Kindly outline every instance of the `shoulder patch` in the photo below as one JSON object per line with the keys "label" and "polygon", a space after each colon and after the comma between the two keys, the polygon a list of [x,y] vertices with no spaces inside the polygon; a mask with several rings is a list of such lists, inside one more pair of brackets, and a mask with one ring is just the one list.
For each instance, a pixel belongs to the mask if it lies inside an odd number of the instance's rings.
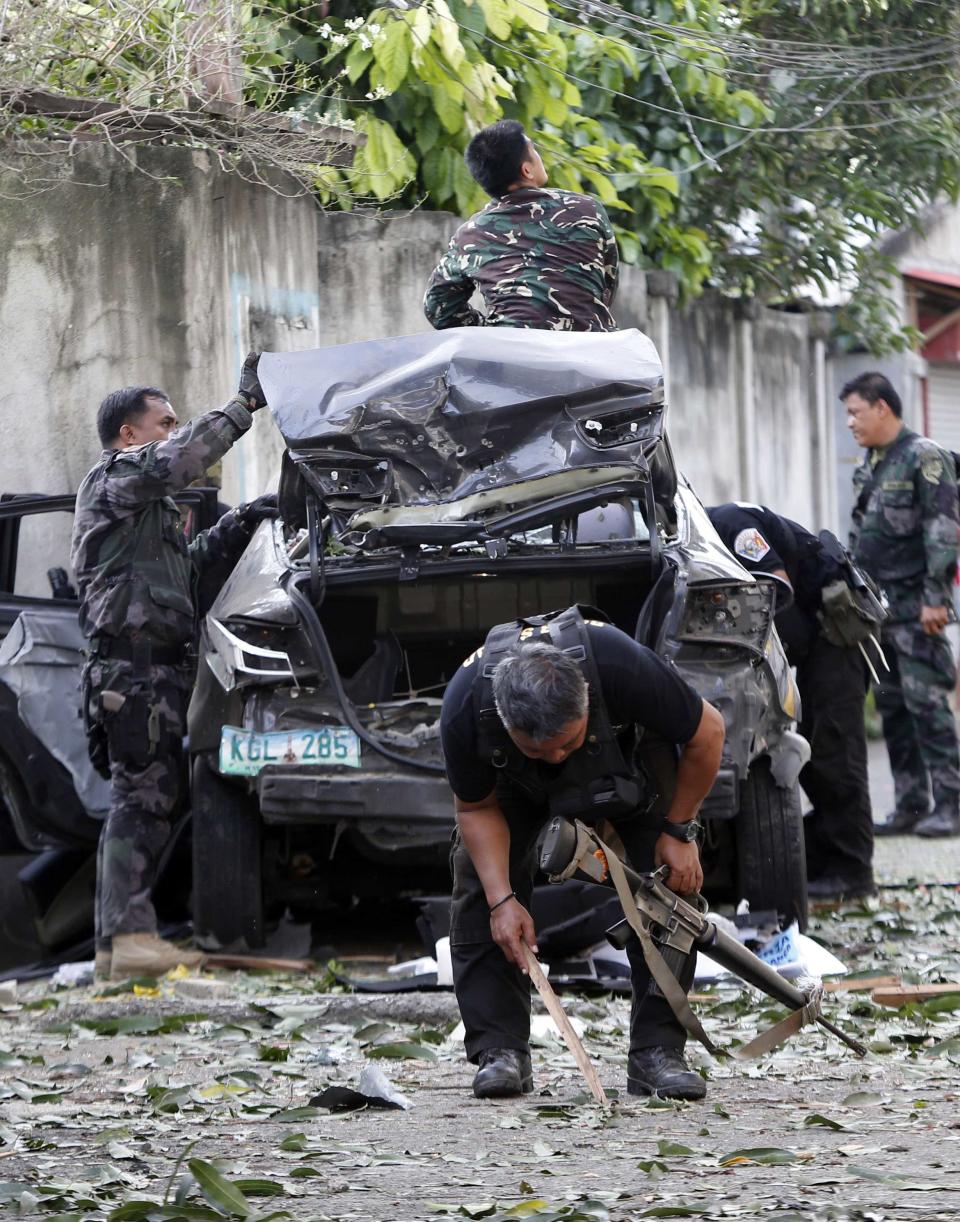
{"label": "shoulder patch", "polygon": [[752,562],[758,562],[769,553],[770,547],[763,535],[754,526],[740,531],[734,541],[733,551],[737,555]]}
{"label": "shoulder patch", "polygon": [[944,472],[944,466],[940,454],[935,450],[926,450],[922,453],[920,466],[923,477],[932,484],[938,484],[942,479]]}

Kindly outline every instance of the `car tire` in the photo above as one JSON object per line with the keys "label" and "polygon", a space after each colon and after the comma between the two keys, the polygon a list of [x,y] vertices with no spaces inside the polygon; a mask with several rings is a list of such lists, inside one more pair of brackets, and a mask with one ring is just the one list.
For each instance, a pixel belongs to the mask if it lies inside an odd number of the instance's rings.
{"label": "car tire", "polygon": [[14,767],[4,755],[0,752],[0,855],[19,853],[26,851],[41,851],[45,847],[39,834],[31,828],[30,804],[22,782]]}
{"label": "car tire", "polygon": [[264,945],[265,933],[262,869],[262,822],[256,804],[240,789],[224,781],[206,755],[195,757],[192,773],[193,868],[192,910],[195,937],[200,944],[233,950],[258,949]]}
{"label": "car tire", "polygon": [[784,927],[796,921],[801,931],[806,928],[808,913],[806,866],[802,812],[799,789],[796,783],[790,788],[780,788],[773,779],[769,758],[763,757],[753,763],[748,776],[740,787],[740,807],[735,822],[736,853],[739,897],[748,900],[752,912],[775,910],[780,914]]}

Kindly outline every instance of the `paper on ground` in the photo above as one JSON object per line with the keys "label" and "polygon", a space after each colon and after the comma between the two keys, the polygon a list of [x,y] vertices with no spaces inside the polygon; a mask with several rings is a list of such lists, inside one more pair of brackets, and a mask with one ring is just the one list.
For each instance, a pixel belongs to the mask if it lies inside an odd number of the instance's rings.
{"label": "paper on ground", "polygon": [[[819,978],[846,974],[849,969],[833,954],[814,940],[799,932],[795,922],[766,944],[758,953],[758,957],[772,966],[786,978],[810,976]],[[728,971],[701,953],[697,957],[695,983],[709,983],[731,975]]]}

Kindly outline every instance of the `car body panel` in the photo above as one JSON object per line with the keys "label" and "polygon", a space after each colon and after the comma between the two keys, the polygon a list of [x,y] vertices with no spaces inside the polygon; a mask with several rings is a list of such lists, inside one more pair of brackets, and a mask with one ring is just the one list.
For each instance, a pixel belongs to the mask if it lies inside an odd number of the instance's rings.
{"label": "car body panel", "polygon": [[[590,467],[593,484],[636,476],[662,435],[663,370],[651,341],[635,330],[604,335],[456,328],[440,333],[426,333],[305,352],[263,355],[258,374],[296,470],[332,508],[346,503],[365,510],[362,525],[452,520],[517,503],[517,495],[531,502],[562,493],[573,471]],[[287,482],[296,477],[289,464],[281,484],[281,502],[288,500]],[[607,476],[597,469],[602,465],[619,469]]]}
{"label": "car body panel", "polygon": [[88,756],[85,736],[77,724],[80,719],[79,683],[86,643],[78,623],[76,605],[66,607],[36,607],[23,610],[0,645],[0,681],[16,695],[18,717],[44,747],[70,774],[76,792],[86,812],[101,821],[109,807],[110,785],[93,768]]}

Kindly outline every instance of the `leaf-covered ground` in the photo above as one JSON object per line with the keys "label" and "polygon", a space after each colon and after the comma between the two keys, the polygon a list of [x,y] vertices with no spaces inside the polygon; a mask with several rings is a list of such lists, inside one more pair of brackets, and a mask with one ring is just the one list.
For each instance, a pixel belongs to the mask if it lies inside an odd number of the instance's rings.
{"label": "leaf-covered ground", "polygon": [[[325,993],[300,978],[220,973],[209,986],[173,980],[118,990],[22,988],[17,1003],[0,1009],[0,1215],[99,1219],[257,1217],[414,1220],[448,1216],[618,1219],[652,1217],[904,1220],[960,1217],[960,995],[897,1012],[875,1006],[861,994],[836,994],[827,1001],[832,1015],[871,1046],[869,1058],[859,1062],[830,1036],[810,1030],[761,1063],[714,1062],[694,1051],[710,1082],[704,1104],[649,1104],[624,1094],[627,1003],[619,999],[566,999],[585,1025],[585,1042],[610,1093],[620,1092],[609,1116],[585,1099],[572,1059],[558,1041],[545,1035],[534,1048],[536,1092],[520,1100],[495,1103],[473,1100],[461,1046],[452,1034],[458,1015],[449,994],[374,996]],[[878,845],[878,871],[892,886],[868,906],[820,915],[811,931],[854,969],[922,980],[960,980],[960,892],[955,887],[902,885],[914,877],[960,879],[960,845],[897,841]],[[308,1105],[327,1084],[355,1085],[365,1064],[380,1066],[411,1100],[412,1110],[331,1114]],[[744,1040],[774,1013],[755,997],[726,986],[698,1007],[712,1036],[725,1043]]]}

